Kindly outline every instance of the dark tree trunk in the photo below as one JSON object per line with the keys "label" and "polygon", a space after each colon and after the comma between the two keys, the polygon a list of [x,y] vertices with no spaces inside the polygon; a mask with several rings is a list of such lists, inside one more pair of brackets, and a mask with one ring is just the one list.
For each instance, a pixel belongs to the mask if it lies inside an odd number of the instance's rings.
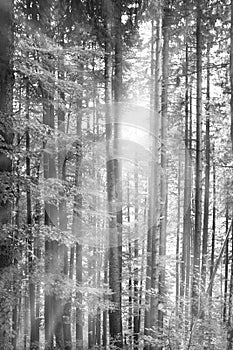
{"label": "dark tree trunk", "polygon": [[[28,240],[28,256],[29,288],[29,294],[30,316],[30,349],[38,349],[39,344],[38,343],[36,335],[36,322],[35,303],[36,297],[35,290],[36,292],[35,284],[33,281],[32,275],[34,271],[35,263],[33,255],[34,245],[34,240],[32,232],[32,209],[31,192],[30,183],[27,186],[26,198],[27,206],[27,218]],[[26,150],[28,155],[26,158],[26,174],[29,180],[31,174],[31,165],[29,153],[30,151],[30,132],[29,127],[26,131]],[[29,109],[29,86],[27,82],[26,89],[26,115],[28,122],[30,118]]]}
{"label": "dark tree trunk", "polygon": [[[6,1],[2,0],[0,2],[0,21],[1,25],[0,46],[0,109],[1,129],[0,133],[5,143],[1,142],[0,157],[0,179],[2,175],[5,180],[1,179],[1,183],[7,182],[6,185],[11,192],[11,177],[12,163],[10,158],[6,155],[5,150],[11,152],[12,142],[13,142],[12,125],[13,84],[14,83],[13,78],[12,59],[13,55],[13,27],[12,23],[13,9],[13,0]],[[8,301],[10,286],[9,287],[6,277],[6,283],[4,283],[0,298],[0,312],[1,316],[0,325],[0,349],[3,350],[7,349],[11,344],[10,326],[5,326],[10,324],[11,311],[11,307]],[[0,269],[1,279],[4,278],[4,274],[7,274],[7,269],[13,262],[13,248],[11,240],[4,236],[2,231],[0,243]],[[10,224],[11,214],[10,216],[11,210],[8,194],[1,193],[0,210],[0,228],[4,225]]]}
{"label": "dark tree trunk", "polygon": [[195,220],[194,243],[193,273],[192,294],[192,316],[195,317],[198,315],[199,305],[199,293],[200,271],[200,250],[201,240],[202,218],[202,150],[202,144],[201,146],[202,138],[202,72],[202,38],[201,23],[202,13],[201,8],[202,4],[201,0],[197,0],[196,21],[196,57],[197,79],[196,119],[196,178],[195,201]]}
{"label": "dark tree trunk", "polygon": [[[45,293],[45,333],[46,349],[50,350],[53,349],[53,338],[55,330],[55,294],[51,291]],[[45,244],[45,272],[49,274],[50,273],[55,273],[56,264],[55,261],[55,255],[57,252],[58,245],[56,241],[48,239],[46,239]],[[54,128],[54,110],[53,103],[51,95],[44,91],[44,109],[43,120],[44,124],[49,126],[52,132]],[[55,160],[52,154],[45,152],[44,155],[44,176],[45,180],[56,177],[56,171]],[[58,216],[57,207],[53,204],[45,202],[45,225],[53,227],[53,226],[57,226],[57,222]],[[47,135],[49,141],[49,135]]]}
{"label": "dark tree trunk", "polygon": [[[121,202],[121,165],[119,159],[110,159],[107,163],[107,187],[109,208],[109,212],[114,214],[109,221],[110,234],[109,263],[109,286],[113,293],[111,300],[115,304],[115,309],[109,311],[109,319],[110,345],[114,345],[118,348],[121,348],[123,343],[122,330],[121,301],[121,281],[122,259],[122,209],[120,204]],[[114,101],[117,103],[121,101],[122,87],[122,44],[121,5],[121,0],[115,1],[114,10],[114,56],[115,60],[114,73]],[[114,116],[113,125],[108,124],[109,129],[106,133],[107,143],[113,136],[114,147],[118,148],[119,137],[118,110],[118,105],[116,104],[116,113]],[[117,207],[114,208],[114,203],[117,203]]]}

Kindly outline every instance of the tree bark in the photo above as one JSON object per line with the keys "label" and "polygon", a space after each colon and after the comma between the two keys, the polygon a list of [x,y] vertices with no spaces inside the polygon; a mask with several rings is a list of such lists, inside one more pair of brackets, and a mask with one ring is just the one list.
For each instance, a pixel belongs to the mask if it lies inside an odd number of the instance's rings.
{"label": "tree bark", "polygon": [[202,39],[201,24],[202,12],[201,8],[202,4],[201,0],[197,0],[196,19],[196,59],[197,81],[196,113],[196,178],[195,201],[195,221],[194,244],[193,273],[192,292],[192,315],[194,318],[198,315],[199,307],[199,300],[200,264],[200,246],[201,240],[202,218],[202,148],[202,134],[202,67]]}
{"label": "tree bark", "polygon": [[[229,238],[226,243],[225,254],[224,275],[224,294],[223,313],[223,322],[226,323],[227,319],[227,307],[228,301],[227,303],[228,287],[228,279],[229,261]],[[229,212],[228,203],[228,199],[227,197],[226,210],[226,233],[228,232]],[[228,198],[228,195],[227,196]]]}
{"label": "tree bark", "polygon": [[162,31],[163,38],[162,59],[162,104],[161,127],[161,174],[160,193],[161,201],[160,224],[160,237],[159,248],[160,266],[158,292],[159,296],[158,315],[158,325],[161,335],[163,334],[164,318],[164,314],[166,307],[166,299],[165,272],[166,264],[165,260],[166,254],[166,236],[167,214],[167,170],[166,172],[167,164],[167,129],[168,107],[168,89],[169,67],[169,31],[171,16],[171,10],[168,3],[164,6],[164,13]]}
{"label": "tree bark", "polygon": [[[150,201],[150,215],[149,228],[151,231],[151,274],[151,287],[150,310],[150,329],[151,335],[155,340],[157,336],[158,320],[158,306],[156,294],[158,290],[158,275],[159,277],[158,269],[159,241],[160,197],[159,189],[160,181],[159,152],[159,136],[161,120],[161,62],[162,46],[161,42],[162,36],[162,20],[161,7],[158,10],[158,16],[155,29],[156,31],[156,43],[155,66],[155,71],[152,71],[154,84],[152,91],[153,103],[151,103],[151,128],[153,136],[153,158],[151,164],[151,188],[150,192],[151,196]],[[155,349],[155,343],[150,346],[151,349]],[[152,41],[154,41],[154,30],[152,33]],[[153,55],[151,66],[153,67]]]}
{"label": "tree bark", "polygon": [[[109,263],[109,286],[112,291],[112,301],[115,305],[115,309],[109,311],[110,346],[113,345],[120,349],[123,343],[122,328],[121,303],[121,283],[122,261],[122,230],[121,185],[121,165],[119,159],[111,159],[107,161],[107,187],[110,218],[109,222],[110,234]],[[114,94],[114,101],[116,104],[114,120],[110,122],[114,125],[110,128],[111,124],[109,123],[108,127],[113,130],[106,130],[106,134],[107,144],[111,139],[116,150],[119,146],[118,145],[120,133],[120,126],[118,122],[119,115],[118,104],[121,100],[122,94],[122,42],[121,5],[122,7],[121,0],[115,1],[114,12],[114,56],[115,60],[114,73],[114,86],[113,90]]]}
{"label": "tree bark", "polygon": [[[13,24],[12,20],[13,14],[13,0],[6,1],[2,0],[0,2],[0,21],[1,25],[0,46],[0,109],[1,129],[0,134],[4,142],[1,142],[0,157],[0,177],[5,177],[5,180],[1,180],[1,183],[6,182],[6,188],[8,188],[9,193],[1,193],[0,210],[0,229],[4,225],[10,224],[11,212],[11,207],[9,199],[9,194],[12,189],[11,176],[12,166],[12,162],[10,157],[6,155],[5,151],[11,152],[12,142],[13,142],[12,123],[13,101],[13,84],[14,82],[12,60],[13,54]],[[8,284],[6,274],[8,273],[6,268],[10,267],[13,262],[13,248],[11,240],[4,236],[2,231],[0,245],[0,269],[1,279],[3,283],[3,288],[1,292],[0,303],[0,312],[1,316],[0,327],[0,349],[3,350],[9,349],[11,345],[10,323],[11,309],[8,298],[10,297],[9,293],[10,287]],[[4,282],[4,274],[5,276],[5,282]]]}
{"label": "tree bark", "polygon": [[205,147],[205,157],[206,161],[205,170],[205,182],[204,205],[204,216],[203,229],[202,252],[202,264],[201,271],[202,291],[204,291],[206,287],[207,260],[208,237],[209,219],[209,197],[210,175],[210,113],[209,109],[210,101],[210,54],[210,48],[208,43],[207,52],[207,78],[206,113],[206,124]]}
{"label": "tree bark", "polygon": [[[82,197],[80,193],[75,196],[74,203],[73,226],[73,234],[77,237],[76,250],[76,283],[79,288],[82,284],[82,277],[83,273],[82,260],[82,246],[81,242],[82,236],[82,232],[81,215],[80,211],[82,204]],[[75,183],[76,187],[80,190],[81,186],[81,175],[80,170],[82,155],[81,135],[82,131],[82,119],[80,114],[77,119],[77,137],[79,138],[76,147]],[[83,350],[83,318],[82,305],[81,307],[82,301],[82,294],[79,290],[76,295],[77,300],[80,306],[76,307],[76,350]]]}
{"label": "tree bark", "polygon": [[[55,328],[55,296],[53,291],[45,292],[45,333],[46,349],[50,350],[53,349],[53,339]],[[57,251],[58,246],[57,241],[51,240],[47,238],[45,242],[45,272],[49,274],[54,274],[57,267],[55,261],[55,255]],[[49,126],[51,132],[54,128],[54,109],[53,105],[52,96],[44,90],[43,93],[44,97],[43,116],[43,121],[45,125]],[[44,155],[44,179],[46,180],[56,178],[56,169],[55,160],[52,154],[45,152]],[[57,207],[53,204],[46,201],[45,204],[45,225],[52,227],[57,225],[58,216]],[[48,143],[51,136],[47,135],[48,139],[47,138]]]}
{"label": "tree bark", "polygon": [[232,151],[233,149],[233,1],[231,0],[231,20],[230,39],[230,78],[231,96],[230,104],[231,120],[231,135]]}

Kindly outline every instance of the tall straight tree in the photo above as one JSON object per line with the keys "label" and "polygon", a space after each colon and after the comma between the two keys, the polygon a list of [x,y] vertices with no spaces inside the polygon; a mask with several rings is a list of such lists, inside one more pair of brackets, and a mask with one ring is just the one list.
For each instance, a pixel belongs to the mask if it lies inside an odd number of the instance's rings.
{"label": "tall straight tree", "polygon": [[[233,0],[231,0],[231,21],[230,40],[230,77],[231,97],[230,102],[231,120],[231,134],[232,152],[233,150]],[[231,317],[229,317],[228,324],[228,332],[227,339],[228,337],[228,342],[227,346],[228,350],[232,350],[233,348],[233,330]],[[232,307],[232,297],[230,300],[230,307]],[[230,288],[233,287],[231,283]],[[232,275],[232,270],[231,273]]]}
{"label": "tall straight tree", "polygon": [[160,229],[159,252],[160,261],[159,282],[158,288],[159,298],[158,321],[159,330],[162,334],[163,330],[164,321],[165,301],[166,290],[165,283],[165,267],[166,245],[166,236],[167,214],[167,134],[168,112],[168,92],[169,70],[169,48],[170,28],[172,21],[172,16],[171,1],[166,1],[164,5],[163,14],[162,35],[163,39],[162,58],[162,94],[161,99],[162,103],[161,110],[161,172],[160,193],[161,201],[160,224]]}
{"label": "tall straight tree", "polygon": [[230,105],[231,115],[231,133],[232,151],[233,149],[233,0],[231,2],[231,23],[230,40],[230,77],[231,95]]}
{"label": "tall straight tree", "polygon": [[210,176],[210,114],[210,107],[209,109],[210,103],[210,46],[211,45],[207,44],[207,80],[206,103],[206,124],[205,147],[205,157],[206,161],[205,168],[205,182],[204,205],[204,215],[203,230],[202,253],[202,262],[201,275],[202,289],[204,292],[206,283],[207,261],[208,235],[209,217],[209,198]]}
{"label": "tall straight tree", "polygon": [[199,303],[199,293],[200,271],[200,248],[201,240],[202,218],[202,143],[202,76],[202,30],[201,26],[202,20],[202,4],[201,0],[197,0],[196,17],[196,73],[197,71],[196,82],[197,91],[196,100],[196,177],[195,200],[195,219],[194,242],[193,274],[192,289],[192,316],[195,317],[198,315]]}
{"label": "tall straight tree", "polygon": [[186,0],[185,5],[185,13],[186,17],[185,22],[185,157],[184,192],[184,203],[183,226],[182,255],[181,262],[181,267],[180,300],[181,310],[183,309],[184,301],[184,297],[188,302],[189,286],[190,258],[190,247],[191,225],[191,159],[190,136],[189,113],[189,53],[188,30],[188,23],[189,19],[188,4],[189,0]]}
{"label": "tall straight tree", "polygon": [[[151,294],[151,288],[155,289],[156,281],[156,277],[155,248],[154,251],[154,255],[152,252],[152,239],[155,243],[155,236],[156,232],[153,223],[154,215],[154,201],[153,203],[155,197],[154,192],[155,188],[154,179],[154,168],[156,167],[151,166],[149,181],[148,185],[150,190],[149,205],[148,221],[147,242],[147,253],[146,276],[145,306],[144,327],[144,334],[148,337],[151,333],[151,322],[154,328],[157,321],[156,313],[154,310],[155,302],[155,298]],[[154,132],[154,128],[155,120],[153,111],[154,103],[154,73],[155,69],[154,64],[154,56],[155,26],[155,22],[152,18],[151,25],[151,71],[150,98],[151,118],[150,122],[151,128]],[[144,349],[148,349],[149,344],[145,343]],[[155,148],[155,141],[152,147]],[[153,313],[150,307],[152,305]],[[154,232],[154,238],[152,236]]]}
{"label": "tall straight tree", "polygon": [[[105,43],[104,69],[104,87],[105,93],[106,115],[106,148],[107,158],[110,151],[109,147],[112,134],[112,129],[110,121],[110,107],[112,100],[112,45],[111,40],[112,18],[112,4],[107,0],[103,3],[105,4],[104,11]],[[106,163],[107,171],[107,191],[109,211],[111,211],[111,206],[112,194],[111,188],[113,172],[112,161],[109,159],[107,159],[107,165]],[[107,324],[108,326],[107,317],[107,312],[106,309],[103,313],[103,346],[105,350],[107,347]],[[108,283],[108,273],[109,251],[106,251],[104,257],[104,283]],[[111,222],[109,219],[109,228],[111,231]],[[110,266],[109,269],[110,272]]]}
{"label": "tall straight tree", "polygon": [[10,333],[11,302],[8,301],[10,286],[8,284],[7,269],[12,263],[12,254],[11,240],[6,237],[9,237],[9,232],[4,232],[1,227],[10,223],[10,216],[11,210],[8,191],[11,191],[12,186],[11,181],[11,176],[12,164],[10,156],[8,154],[11,150],[13,139],[12,128],[13,96],[13,71],[12,67],[13,47],[13,0],[6,1],[2,0],[0,2],[0,20],[1,24],[0,35],[0,112],[0,118],[1,122],[0,127],[1,142],[0,147],[0,175],[2,187],[1,188],[0,213],[0,227],[1,231],[0,242],[0,270],[1,278],[0,282],[3,287],[1,291],[0,302],[0,312],[1,316],[0,325],[0,349],[3,350],[10,349],[11,344]]}
{"label": "tall straight tree", "polygon": [[[109,325],[111,341],[111,344],[113,344],[118,348],[122,348],[122,326],[121,303],[121,281],[122,259],[122,239],[121,235],[122,225],[121,192],[121,165],[119,159],[112,159],[108,161],[107,170],[108,201],[110,205],[110,215],[112,216],[110,220],[110,238],[109,261],[109,286],[113,293],[112,300],[115,305],[115,309],[109,312]],[[113,127],[110,132],[113,139],[114,147],[117,151],[119,139],[120,126],[118,122],[118,102],[120,102],[122,97],[122,25],[121,21],[122,9],[122,0],[118,0],[112,4],[113,8],[113,25],[114,47],[114,85],[113,89],[114,101],[116,104],[113,123]],[[117,203],[117,207],[114,208],[114,203]]]}
{"label": "tall straight tree", "polygon": [[[161,118],[161,63],[162,45],[161,41],[162,37],[162,9],[160,4],[158,9],[155,30],[156,43],[155,56],[155,69],[152,73],[154,77],[153,82],[153,97],[154,105],[152,105],[151,118],[151,128],[153,136],[154,144],[153,156],[151,172],[151,197],[152,197],[150,201],[151,221],[149,229],[151,230],[151,289],[150,312],[150,326],[151,334],[155,339],[156,337],[158,321],[157,315],[158,311],[157,306],[156,290],[158,289],[158,254],[159,230],[160,208],[160,201],[159,186],[160,182],[159,161],[159,133]],[[155,344],[151,344],[151,349],[155,348]],[[153,35],[152,36],[152,40],[154,40]]]}

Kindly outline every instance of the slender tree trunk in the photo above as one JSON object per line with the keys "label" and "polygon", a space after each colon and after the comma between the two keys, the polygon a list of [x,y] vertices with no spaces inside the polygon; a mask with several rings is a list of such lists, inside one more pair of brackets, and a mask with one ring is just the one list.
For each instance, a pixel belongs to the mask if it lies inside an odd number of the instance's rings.
{"label": "slender tree trunk", "polygon": [[[75,197],[74,203],[73,226],[73,232],[79,241],[76,244],[76,283],[79,288],[82,284],[82,277],[83,273],[82,262],[82,246],[80,242],[82,236],[82,232],[81,215],[80,211],[82,204],[82,197],[79,192]],[[75,180],[75,184],[78,190],[81,188],[81,175],[80,170],[82,155],[81,135],[82,131],[82,119],[80,114],[77,119],[77,137],[79,138],[76,145],[76,161]],[[82,306],[78,306],[76,309],[76,350],[83,350],[83,317]],[[76,295],[77,300],[80,305],[82,304],[82,294],[79,290]]]}
{"label": "slender tree trunk", "polygon": [[[13,0],[6,1],[2,0],[0,2],[0,21],[1,25],[0,48],[1,65],[0,84],[0,105],[1,127],[1,137],[3,138],[4,144],[1,141],[0,158],[0,177],[8,176],[6,186],[11,192],[11,178],[12,162],[10,157],[6,155],[6,151],[11,151],[12,141],[13,143],[12,124],[13,86],[13,71],[12,67],[13,47],[13,27],[12,23],[13,9]],[[0,325],[0,350],[4,350],[8,349],[12,342],[10,331],[11,302],[9,302],[10,292],[9,294],[10,287],[7,282],[6,274],[8,273],[7,269],[13,262],[12,256],[13,248],[10,241],[2,233],[0,243],[0,280],[3,287],[1,291],[0,302],[0,312],[1,316]],[[0,208],[0,228],[4,225],[10,224],[11,216],[11,209],[9,200],[5,196],[6,194],[1,193]],[[2,184],[7,179],[0,181]]]}
{"label": "slender tree trunk", "polygon": [[[230,40],[230,76],[231,96],[230,105],[231,117],[231,135],[232,151],[233,149],[233,0],[231,0],[231,21]],[[229,323],[228,329],[227,340],[228,340],[227,349],[228,350],[232,350],[233,348],[233,333],[232,320],[230,325]],[[231,288],[232,284],[230,287]]]}
{"label": "slender tree trunk", "polygon": [[[134,350],[138,349],[139,336],[140,328],[140,320],[139,289],[139,271],[138,266],[134,267],[134,302],[133,323],[134,345]],[[135,232],[135,236],[137,237],[138,231],[138,223],[137,225],[138,217],[138,204],[139,206],[138,197],[138,173],[137,164],[135,164],[134,178],[135,188],[135,214],[134,220],[135,218],[135,224],[134,228]],[[137,238],[134,242],[134,261],[137,263],[139,255],[139,243]]]}
{"label": "slender tree trunk", "polygon": [[[224,294],[223,313],[223,322],[226,323],[227,321],[227,310],[228,304],[227,300],[228,290],[228,283],[229,257],[229,251],[228,253],[229,247],[229,241],[228,239],[226,243],[225,254],[225,258],[224,271],[225,269],[224,278]],[[227,197],[226,210],[226,233],[228,232],[229,212],[228,199]],[[228,198],[228,195],[227,196]]]}
{"label": "slender tree trunk", "polygon": [[[53,291],[51,292],[45,292],[45,335],[46,349],[50,350],[53,349],[53,339],[55,327],[55,296]],[[55,273],[56,266],[55,259],[55,251],[57,255],[57,250],[58,246],[55,240],[46,239],[45,244],[45,272],[49,274],[51,273]],[[51,132],[54,128],[54,110],[53,103],[51,95],[44,90],[43,92],[44,96],[44,108],[43,121],[45,125],[49,126]],[[56,177],[56,168],[55,161],[53,155],[44,152],[44,176],[45,180],[51,179]],[[46,201],[45,204],[45,225],[53,227],[53,226],[57,225],[57,221],[58,217],[57,208],[54,204],[51,204]],[[51,137],[47,134],[48,140],[49,141]]]}
{"label": "slender tree trunk", "polygon": [[[39,237],[41,210],[41,206],[40,201],[37,197],[35,203],[35,221],[34,221],[36,226],[35,239],[34,250],[34,254],[36,258],[38,263],[41,261],[41,242]],[[36,291],[35,310],[36,323],[35,330],[35,343],[39,344],[40,336],[40,309],[41,299],[40,294],[41,296],[41,290],[40,283],[38,280],[36,287]],[[40,171],[40,162],[38,162],[39,164],[37,164],[36,185],[39,186]]]}
{"label": "slender tree trunk", "polygon": [[[129,297],[128,301],[129,305],[128,312],[128,329],[129,337],[128,346],[130,350],[132,349],[133,339],[132,335],[133,327],[133,293],[132,266],[132,261],[133,257],[132,250],[132,246],[130,234],[130,227],[129,225],[128,233],[128,271],[129,275],[128,284],[128,289]],[[127,221],[130,226],[131,217],[130,216],[130,204],[129,179],[128,177],[127,192],[127,206],[128,204],[127,213]]]}
{"label": "slender tree trunk", "polygon": [[209,217],[209,195],[210,173],[210,117],[209,113],[210,97],[210,65],[209,58],[210,54],[209,52],[210,48],[208,44],[207,51],[207,92],[206,101],[207,105],[206,110],[206,124],[205,147],[205,156],[206,160],[205,171],[205,183],[204,206],[204,217],[203,230],[202,253],[202,267],[201,271],[202,287],[202,291],[204,291],[206,287],[206,283],[207,261],[208,235]]}
{"label": "slender tree trunk", "polygon": [[177,193],[177,222],[176,241],[176,316],[177,318],[179,314],[180,294],[179,296],[180,282],[180,264],[179,260],[180,252],[180,223],[181,225],[180,218],[181,210],[180,206],[181,196],[181,150],[179,146],[179,151],[178,170],[178,179],[177,188],[178,186]]}
{"label": "slender tree trunk", "polygon": [[[152,108],[151,113],[151,128],[153,135],[153,156],[151,170],[151,180],[150,217],[149,228],[151,231],[151,248],[152,252],[151,261],[151,288],[150,311],[150,332],[155,340],[157,336],[158,318],[158,309],[156,293],[158,289],[158,274],[159,232],[160,206],[160,197],[159,188],[160,182],[159,159],[159,134],[161,119],[161,59],[162,47],[161,43],[162,35],[162,19],[161,8],[158,8],[159,14],[155,28],[156,32],[156,44],[155,67],[155,71],[152,71],[154,84],[152,91],[153,103],[151,103]],[[151,344],[151,349],[155,349],[155,344]],[[152,32],[152,40],[154,40],[154,29]],[[152,55],[152,68],[153,66],[153,57]]]}
{"label": "slender tree trunk", "polygon": [[196,21],[196,57],[197,79],[197,88],[196,111],[196,178],[195,201],[195,221],[194,244],[193,274],[192,291],[192,316],[195,317],[198,315],[199,305],[199,296],[200,268],[200,246],[201,240],[202,218],[202,143],[202,119],[201,121],[202,115],[202,39],[201,24],[202,12],[201,8],[202,4],[201,0],[197,0]]}
{"label": "slender tree trunk", "polygon": [[166,243],[166,235],[167,213],[167,174],[166,170],[167,166],[167,156],[166,152],[167,144],[167,129],[168,107],[168,88],[169,66],[169,31],[171,16],[169,7],[165,4],[164,11],[163,26],[162,28],[163,40],[162,59],[163,57],[162,66],[162,85],[162,105],[161,128],[161,183],[160,194],[161,198],[160,229],[160,234],[159,253],[160,261],[159,286],[159,291],[158,289],[159,297],[158,324],[159,330],[161,334],[163,333],[164,319],[164,314],[166,307],[166,301],[165,272]]}
{"label": "slender tree trunk", "polygon": [[230,39],[230,77],[231,95],[230,105],[231,115],[231,133],[232,151],[233,149],[233,0],[231,0],[231,22]]}
{"label": "slender tree trunk", "polygon": [[[112,63],[111,54],[112,50],[111,41],[111,21],[112,15],[111,10],[108,5],[106,9],[105,28],[106,35],[105,42],[105,75],[104,79],[105,83],[105,93],[106,115],[106,145],[107,143],[106,152],[108,158],[109,150],[109,145],[112,135],[112,130],[110,114],[110,105],[112,101]],[[107,348],[107,328],[108,324],[107,319],[107,312],[106,309],[103,313],[103,334],[102,338],[104,350]],[[109,255],[110,251],[106,251],[104,257],[104,283],[107,284],[108,282],[108,267],[110,273],[110,267],[108,266],[109,260]],[[108,176],[112,176],[113,172],[112,165],[112,161],[107,159],[107,180]],[[107,185],[108,198],[110,199],[111,196],[109,192],[110,192],[110,185],[112,181]],[[109,225],[109,229],[111,229],[110,224]],[[110,203],[108,203],[108,204],[110,208]]]}
{"label": "slender tree trunk", "polygon": [[[33,277],[32,275],[34,271],[34,266],[35,264],[33,256],[34,240],[32,232],[32,211],[31,194],[31,190],[30,185],[28,182],[26,194],[27,210],[27,218],[28,240],[28,246],[29,254],[28,252],[29,276],[29,294],[30,316],[30,349],[38,349],[39,343],[38,345],[36,334],[36,324],[35,303],[35,297],[36,299],[35,290],[35,284],[33,281]],[[31,173],[31,166],[29,152],[30,154],[30,130],[31,129],[27,128],[26,133],[26,149],[27,153],[26,162],[26,174],[29,180],[30,179]],[[30,119],[29,110],[29,86],[27,83],[26,88],[26,115],[28,123]]]}
{"label": "slender tree trunk", "polygon": [[186,21],[185,24],[186,29],[185,40],[185,163],[184,186],[184,198],[183,221],[183,230],[182,251],[181,266],[180,270],[181,272],[180,276],[181,280],[180,287],[180,298],[181,314],[184,310],[185,331],[189,319],[188,315],[189,311],[189,286],[190,264],[190,251],[191,229],[191,192],[192,188],[191,183],[191,148],[190,143],[191,137],[191,123],[189,120],[189,112],[191,116],[191,108],[189,108],[189,102],[191,105],[191,100],[189,97],[189,63],[189,55],[188,30],[189,21],[188,4],[189,1],[187,0],[185,4]]}
{"label": "slender tree trunk", "polygon": [[229,288],[229,298],[228,311],[227,330],[227,350],[232,350],[233,346],[233,336],[232,317],[232,311],[233,285],[233,230],[232,228],[231,241],[231,272]]}
{"label": "slender tree trunk", "polygon": [[[214,268],[215,252],[215,244],[216,226],[216,175],[215,162],[213,158],[213,204],[212,223],[212,234],[211,251],[211,255],[210,274],[210,280],[212,276]],[[212,285],[211,288],[209,290],[209,295],[211,299],[212,297]],[[214,158],[214,153],[213,156]]]}
{"label": "slender tree trunk", "polygon": [[[103,312],[103,325],[102,340],[102,344],[104,349],[106,350],[107,348],[107,328],[108,324],[107,319],[107,312],[105,309]],[[104,255],[104,284],[107,285],[108,281],[108,250]]]}

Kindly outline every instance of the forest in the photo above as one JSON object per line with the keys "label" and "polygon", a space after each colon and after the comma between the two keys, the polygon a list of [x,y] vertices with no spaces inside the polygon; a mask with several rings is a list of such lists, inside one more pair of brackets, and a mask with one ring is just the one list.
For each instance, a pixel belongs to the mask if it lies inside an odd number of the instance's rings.
{"label": "forest", "polygon": [[233,0],[0,0],[0,350],[200,350],[233,350],[233,175]]}

